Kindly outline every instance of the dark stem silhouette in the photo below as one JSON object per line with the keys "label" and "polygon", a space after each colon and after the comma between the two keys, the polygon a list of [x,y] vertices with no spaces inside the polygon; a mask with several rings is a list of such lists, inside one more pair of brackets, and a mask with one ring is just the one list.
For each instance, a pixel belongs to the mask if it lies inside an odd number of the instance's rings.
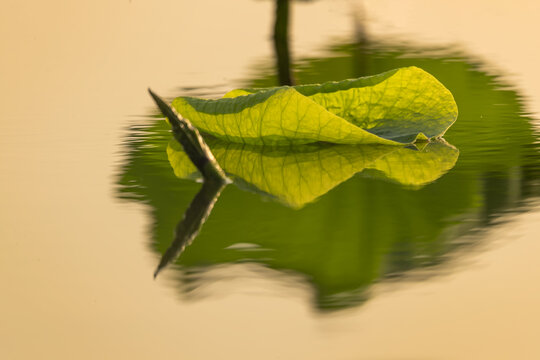
{"label": "dark stem silhouette", "polygon": [[202,226],[210,214],[214,206],[222,191],[227,184],[225,182],[209,179],[204,182],[202,187],[196,195],[180,221],[176,227],[174,240],[162,257],[160,262],[153,276],[156,277],[162,269],[179,257],[183,251],[193,240],[198,234]]}
{"label": "dark stem silhouette", "polygon": [[276,0],[276,8],[274,30],[274,35],[273,35],[277,69],[279,82],[280,85],[294,85],[294,80],[291,69],[291,65],[289,45],[289,38],[288,33],[290,8],[289,0]]}
{"label": "dark stem silhouette", "polygon": [[163,256],[155,272],[154,277],[166,266],[177,258],[183,250],[198,234],[202,226],[208,217],[223,188],[230,182],[216,160],[210,149],[198,131],[189,120],[180,116],[158,96],[149,89],[150,94],[163,114],[168,118],[175,138],[182,146],[189,158],[201,173],[204,179],[203,185],[186,211],[183,218],[177,225],[174,240]]}

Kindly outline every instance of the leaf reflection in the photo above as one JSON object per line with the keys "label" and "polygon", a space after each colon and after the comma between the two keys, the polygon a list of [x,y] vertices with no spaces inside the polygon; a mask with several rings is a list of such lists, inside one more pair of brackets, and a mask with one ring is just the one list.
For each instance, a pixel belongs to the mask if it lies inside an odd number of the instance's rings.
{"label": "leaf reflection", "polygon": [[[457,149],[442,140],[429,143],[421,149],[416,148],[375,145],[360,145],[356,146],[325,144],[316,144],[285,148],[263,147],[226,143],[216,140],[212,140],[208,142],[213,153],[220,165],[239,187],[247,188],[266,195],[294,208],[300,208],[316,199],[356,174],[370,169],[369,176],[379,176],[407,186],[418,188],[434,181],[452,168],[456,163],[459,153]],[[201,177],[179,144],[173,139],[169,144],[167,150],[169,161],[177,177],[184,179],[197,179]]]}
{"label": "leaf reflection", "polygon": [[[375,170],[382,176],[402,184],[419,187],[434,181],[454,166],[459,155],[459,151],[442,140],[426,144],[421,150],[417,148],[397,148],[393,146],[371,145],[354,146],[323,144],[318,144],[287,148],[268,148],[226,143],[213,140],[211,148],[218,162],[221,166],[240,188],[246,188],[276,199],[294,208],[299,208],[321,196],[357,173],[368,169]],[[176,228],[174,240],[162,257],[154,276],[170,263],[178,258],[186,246],[190,244],[197,235],[227,183],[213,178],[203,177],[199,172],[179,143],[173,138],[169,143],[167,150],[170,162],[177,177],[188,179],[204,179],[203,186],[195,196]]]}

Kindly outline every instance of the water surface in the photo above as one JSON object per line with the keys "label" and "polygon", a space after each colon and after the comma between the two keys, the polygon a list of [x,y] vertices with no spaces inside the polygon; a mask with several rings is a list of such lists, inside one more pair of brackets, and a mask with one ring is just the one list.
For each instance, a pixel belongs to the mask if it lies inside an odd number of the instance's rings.
{"label": "water surface", "polygon": [[327,174],[331,182],[296,180],[308,192],[294,192],[290,186],[266,187],[245,176],[225,188],[196,240],[154,280],[152,274],[174,236],[174,230],[202,184],[177,176],[166,151],[172,136],[145,90],[150,87],[167,98],[182,95],[218,97],[234,87],[278,85],[272,38],[274,1],[121,2],[99,1],[82,3],[56,0],[44,2],[7,2],[0,14],[0,182],[0,283],[4,293],[0,301],[0,357],[8,359],[224,358],[289,359],[498,359],[538,357],[540,282],[538,228],[540,222],[538,136],[540,54],[533,41],[537,28],[537,2],[434,2],[412,1],[294,2],[292,6],[290,56],[292,81],[309,83],[375,74],[400,66],[418,65],[436,76],[455,96],[461,115],[445,137],[453,155],[435,176],[407,178],[404,174],[427,174],[425,156],[423,149],[402,149],[403,153],[318,148],[286,153],[236,151],[243,159],[268,160],[287,165],[301,162],[310,174],[323,174],[331,163],[313,159],[356,159]]}

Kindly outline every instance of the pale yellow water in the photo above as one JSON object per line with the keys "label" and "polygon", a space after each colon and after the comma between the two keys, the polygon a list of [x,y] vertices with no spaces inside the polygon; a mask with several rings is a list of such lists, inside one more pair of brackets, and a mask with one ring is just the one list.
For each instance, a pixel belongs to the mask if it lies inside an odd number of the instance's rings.
{"label": "pale yellow water", "polygon": [[[179,86],[211,87],[213,91],[225,91],[249,72],[249,65],[272,56],[270,37],[273,4],[268,1],[108,1],[55,1],[4,2],[0,16],[0,283],[0,358],[5,359],[170,359],[540,359],[537,340],[540,329],[540,202],[531,199],[528,212],[513,214],[482,234],[482,248],[459,256],[444,276],[418,281],[377,285],[371,290],[377,295],[362,307],[326,316],[313,312],[308,302],[309,294],[301,287],[291,290],[286,284],[244,265],[233,265],[234,280],[223,280],[208,291],[223,294],[188,302],[179,299],[164,277],[154,281],[151,276],[157,257],[147,251],[146,241],[148,221],[144,206],[118,201],[114,196],[114,177],[122,158],[120,145],[131,116],[149,113],[153,105],[145,90],[149,86],[164,95],[175,95]],[[526,106],[537,125],[540,108],[540,47],[538,43],[540,5],[534,1],[383,1],[365,1],[366,31],[373,37],[399,36],[403,40],[458,46],[486,60],[485,65],[501,71],[526,99]],[[321,1],[294,5],[292,54],[319,54],[319,47],[327,41],[353,32],[352,1]]]}

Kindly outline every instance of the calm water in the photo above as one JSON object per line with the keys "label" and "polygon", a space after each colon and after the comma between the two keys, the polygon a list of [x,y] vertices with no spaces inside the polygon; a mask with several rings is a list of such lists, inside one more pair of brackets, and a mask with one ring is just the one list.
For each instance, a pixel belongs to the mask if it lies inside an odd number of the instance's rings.
{"label": "calm water", "polygon": [[[162,51],[172,33],[174,16],[148,5],[87,5],[81,24],[53,14],[48,20],[32,9],[33,30],[22,30],[4,46],[11,51],[1,68],[6,82],[0,122],[2,132],[1,177],[3,181],[1,275],[5,296],[1,303],[0,354],[7,359],[46,358],[216,358],[457,359],[534,358],[540,355],[534,341],[540,315],[535,305],[540,298],[540,269],[536,264],[540,210],[540,146],[536,108],[540,98],[527,79],[539,77],[525,66],[516,77],[502,69],[515,60],[494,55],[494,62],[485,60],[504,44],[472,52],[475,36],[451,46],[447,39],[406,41],[378,30],[377,20],[363,20],[374,34],[365,35],[358,23],[353,33],[340,24],[353,13],[362,21],[357,5],[338,11],[326,4],[301,4],[294,10],[332,21],[307,36],[297,27],[290,73],[298,85],[364,76],[414,64],[432,74],[452,92],[459,108],[459,118],[446,134],[444,141],[417,148],[315,145],[294,149],[251,148],[208,141],[218,161],[235,181],[223,189],[200,233],[175,261],[152,280],[156,266],[175,238],[175,229],[189,207],[206,205],[198,196],[202,184],[145,92],[148,84],[170,98],[183,95],[217,98],[231,88],[276,86],[279,82],[268,31],[272,22],[272,4],[246,1],[232,7],[249,11],[270,26],[247,35],[254,50],[237,44],[218,66],[214,51],[222,51],[220,37],[239,36],[243,31],[217,15],[209,16],[225,30],[199,28],[184,15],[180,18],[195,29],[183,38],[184,49]],[[191,6],[166,4],[180,14],[189,10],[200,18],[210,4],[220,13],[219,1]],[[11,21],[18,22],[28,9],[13,5]],[[397,30],[415,32],[414,25],[396,23]],[[257,20],[248,19],[242,26],[257,27]],[[201,51],[198,34],[208,47]],[[372,3],[364,2],[368,16]],[[100,15],[106,6],[111,15]]]}

